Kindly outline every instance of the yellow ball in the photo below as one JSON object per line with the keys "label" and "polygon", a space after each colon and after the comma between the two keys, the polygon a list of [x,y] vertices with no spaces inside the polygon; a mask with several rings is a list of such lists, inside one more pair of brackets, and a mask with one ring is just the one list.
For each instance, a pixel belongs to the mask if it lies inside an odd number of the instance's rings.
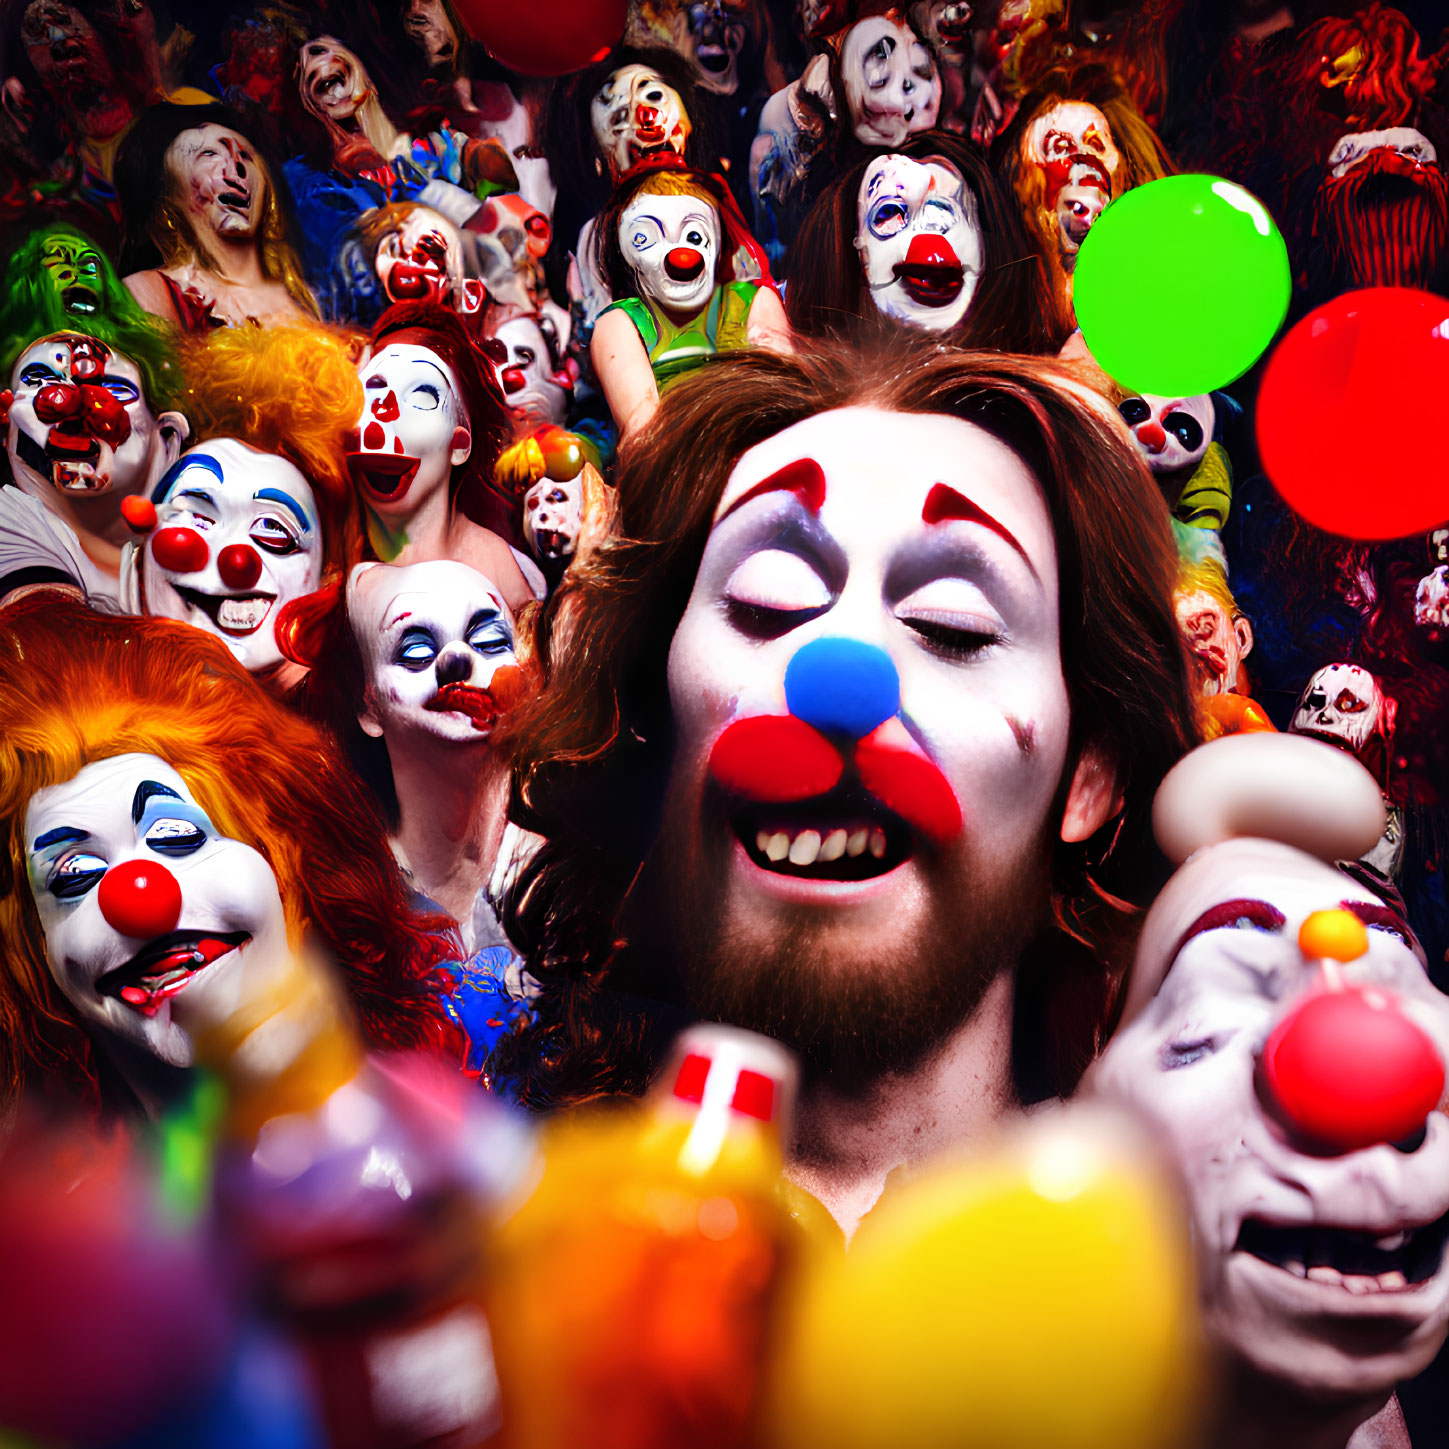
{"label": "yellow ball", "polygon": [[1314,959],[1331,959],[1341,962],[1349,962],[1365,954],[1368,949],[1368,931],[1363,922],[1354,914],[1344,909],[1330,909],[1313,912],[1304,921],[1299,932],[1298,943],[1305,956]]}

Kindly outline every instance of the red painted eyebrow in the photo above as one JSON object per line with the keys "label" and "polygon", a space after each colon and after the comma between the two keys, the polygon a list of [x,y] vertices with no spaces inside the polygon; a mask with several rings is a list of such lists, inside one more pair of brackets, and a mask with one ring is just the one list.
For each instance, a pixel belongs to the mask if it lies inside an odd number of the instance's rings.
{"label": "red painted eyebrow", "polygon": [[768,492],[783,490],[793,492],[812,513],[818,513],[825,499],[826,485],[823,471],[818,463],[810,458],[801,458],[788,463],[755,485],[732,504],[720,518],[720,522],[746,503]]}
{"label": "red painted eyebrow", "polygon": [[995,533],[1011,546],[1022,558],[1034,575],[1036,571],[1019,540],[998,520],[956,490],[938,482],[929,492],[922,509],[922,521],[928,525],[953,520],[961,520],[980,524]]}

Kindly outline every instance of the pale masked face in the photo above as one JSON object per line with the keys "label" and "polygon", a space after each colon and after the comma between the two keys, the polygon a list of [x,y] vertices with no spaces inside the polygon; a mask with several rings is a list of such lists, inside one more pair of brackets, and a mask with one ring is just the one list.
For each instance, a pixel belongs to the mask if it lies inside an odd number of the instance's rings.
{"label": "pale masked face", "polygon": [[1317,671],[1306,686],[1289,727],[1290,732],[1309,735],[1339,746],[1358,756],[1363,755],[1375,739],[1385,743],[1392,730],[1393,710],[1375,676],[1363,667],[1347,664],[1332,664]]}
{"label": "pale masked face", "polygon": [[351,120],[372,92],[370,79],[358,57],[334,37],[324,35],[306,43],[300,48],[298,78],[300,97],[306,109],[323,121],[338,124]]}
{"label": "pale masked face", "polygon": [[[198,805],[183,779],[168,763],[151,755],[127,754],[88,764],[68,781],[39,790],[30,801],[24,823],[28,876],[44,934],[48,961],[56,983],[88,1031],[117,1039],[179,1067],[192,1064],[192,1042],[171,1019],[170,999],[182,991],[204,994],[215,1017],[224,1017],[242,998],[242,977],[251,958],[266,960],[287,947],[286,920],[274,873],[258,850],[221,834]],[[166,910],[164,901],[135,910],[136,893],[119,876],[114,896],[100,888],[106,872],[135,862],[145,865],[154,889],[157,875],[169,876],[179,890],[180,911]]]}
{"label": "pale masked face", "polygon": [[615,179],[650,153],[666,150],[682,155],[692,126],[677,92],[649,66],[629,64],[612,73],[592,100],[589,114],[598,153],[607,163]]}
{"label": "pale masked face", "polygon": [[461,294],[464,272],[461,235],[453,224],[431,208],[416,206],[408,213],[399,230],[387,233],[379,244],[374,263],[375,270],[389,301],[429,300],[452,308]]}
{"label": "pale masked face", "polygon": [[912,133],[932,128],[937,121],[941,96],[941,80],[932,54],[906,24],[886,16],[874,16],[858,22],[847,33],[839,56],[846,98],[854,136],[866,146],[898,146]]}
{"label": "pale masked face", "polygon": [[489,198],[470,224],[470,230],[477,238],[480,251],[482,278],[490,293],[497,301],[533,310],[544,282],[542,264],[551,240],[551,225],[546,215],[518,194],[500,194]]}
{"label": "pale masked face", "polygon": [[1187,398],[1144,395],[1124,399],[1118,408],[1154,475],[1167,475],[1190,472],[1198,466],[1211,442],[1215,421],[1215,408],[1210,395],[1205,394]]}
{"label": "pale masked face", "polygon": [[494,334],[507,348],[507,360],[500,374],[506,402],[515,417],[531,431],[547,424],[562,426],[566,420],[570,390],[554,379],[548,343],[536,320],[531,317],[519,317],[501,325]]}
{"label": "pale masked face", "polygon": [[707,306],[715,285],[715,268],[720,246],[720,223],[715,207],[697,196],[644,194],[637,197],[624,211],[619,222],[619,244],[625,260],[634,273],[641,295],[679,313],[697,313]]}
{"label": "pale masked face", "polygon": [[1241,660],[1251,651],[1253,639],[1250,623],[1242,615],[1233,618],[1217,598],[1203,590],[1179,591],[1173,599],[1178,627],[1190,650],[1202,661],[1206,674],[1202,692],[1208,696],[1229,693],[1238,687]]}
{"label": "pale masked face", "polygon": [[493,583],[464,564],[441,561],[401,567],[364,563],[354,570],[348,592],[348,613],[363,660],[367,678],[361,724],[366,733],[386,740],[390,753],[427,743],[474,744],[486,739],[507,702],[490,690],[500,669],[516,670],[513,617]]}
{"label": "pale masked face", "polygon": [[228,128],[211,123],[180,133],[167,151],[166,165],[177,202],[200,237],[210,233],[231,240],[255,237],[266,198],[267,177],[248,140]]}
{"label": "pale masked face", "polygon": [[1298,1141],[1259,1082],[1260,1056],[1271,1031],[1304,996],[1325,986],[1321,964],[1305,958],[1296,941],[1309,912],[1346,907],[1370,924],[1368,954],[1341,967],[1343,984],[1377,990],[1428,1036],[1442,1058],[1449,1054],[1449,1000],[1434,988],[1402,922],[1368,892],[1325,864],[1271,841],[1237,840],[1202,852],[1171,882],[1147,918],[1135,972],[1133,999],[1158,990],[1109,1043],[1091,1082],[1098,1093],[1130,1103],[1152,1120],[1188,1186],[1206,1326],[1216,1344],[1270,1380],[1322,1403],[1384,1393],[1424,1369],[1445,1337],[1449,1298],[1442,1227],[1433,1227],[1449,1210],[1449,1120],[1434,1112],[1421,1140],[1333,1154]]}
{"label": "pale masked face", "polygon": [[1062,256],[1074,258],[1088,230],[1107,203],[1120,193],[1125,177],[1124,160],[1113,138],[1109,124],[1099,108],[1083,102],[1067,101],[1053,107],[1032,122],[1023,138],[1027,157],[1042,173],[1045,209],[1056,216]]}
{"label": "pale masked face", "polygon": [[349,465],[368,505],[394,526],[404,523],[441,489],[446,491],[453,466],[467,462],[472,440],[452,369],[440,355],[420,345],[389,343],[358,370],[364,386],[364,408],[359,423],[360,451],[349,455]]}
{"label": "pale masked face", "polygon": [[144,395],[140,370],[130,358],[112,351],[95,339],[66,333],[40,339],[20,354],[9,380],[14,397],[9,409],[7,448],[16,485],[66,517],[68,506],[93,498],[137,494],[153,486],[175,457],[185,426],[176,414],[153,415]]}
{"label": "pale masked face", "polygon": [[858,200],[857,248],[872,301],[880,311],[908,325],[932,332],[949,329],[965,319],[984,267],[983,241],[974,197],[955,167],[943,162],[920,163],[905,157],[893,155],[875,158],[863,177]]}
{"label": "pale masked face", "polygon": [[260,670],[281,661],[274,634],[276,618],[285,604],[320,587],[324,543],[314,494],[304,475],[290,462],[228,438],[202,440],[179,460],[156,499],[158,526],[145,540],[140,565],[145,613],[191,624],[220,638],[248,670]]}
{"label": "pale masked face", "polygon": [[524,528],[530,551],[540,560],[568,559],[575,553],[582,522],[583,496],[581,475],[570,480],[560,481],[543,478],[534,483],[524,496]]}

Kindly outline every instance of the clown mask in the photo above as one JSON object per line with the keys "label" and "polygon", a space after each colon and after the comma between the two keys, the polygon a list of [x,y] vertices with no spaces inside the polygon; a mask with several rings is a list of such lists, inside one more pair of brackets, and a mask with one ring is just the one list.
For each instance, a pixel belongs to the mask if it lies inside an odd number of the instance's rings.
{"label": "clown mask", "polygon": [[69,236],[56,235],[44,243],[41,254],[41,265],[50,284],[58,295],[63,309],[69,316],[80,319],[93,315],[101,305],[102,270],[103,261],[97,250]]}
{"label": "clown mask", "polygon": [[7,449],[15,482],[21,489],[69,519],[68,507],[105,494],[115,499],[147,490],[175,459],[188,425],[177,413],[153,414],[142,391],[142,377],[135,362],[93,338],[64,332],[38,340],[20,355],[9,379],[13,396],[8,409]]}
{"label": "clown mask", "polygon": [[552,371],[550,347],[537,319],[532,316],[522,316],[500,325],[494,335],[507,348],[507,358],[500,375],[507,404],[515,420],[517,435],[523,436],[547,424],[565,425],[572,387],[566,374]]}
{"label": "clown mask", "polygon": [[632,270],[641,296],[677,314],[693,314],[704,310],[715,288],[715,270],[720,247],[720,220],[714,205],[695,195],[643,194],[638,196],[622,213],[619,225],[619,245],[625,260]]}
{"label": "clown mask", "polygon": [[196,802],[186,782],[170,764],[151,755],[125,754],[87,764],[72,779],[40,789],[30,800],[23,824],[28,873],[53,978],[87,1030],[180,1067],[192,1064],[192,1042],[171,1019],[171,999],[181,992],[206,993],[208,1006],[224,1017],[242,999],[242,975],[251,959],[266,960],[287,949],[286,919],[275,875],[259,851],[221,833]]}
{"label": "clown mask", "polygon": [[439,561],[401,567],[364,563],[353,570],[348,591],[348,613],[364,664],[366,681],[360,726],[372,737],[385,739],[390,752],[429,744],[466,745],[485,742],[500,714],[516,699],[519,676],[514,648],[514,626],[511,612],[494,584],[461,562]]}
{"label": "clown mask", "polygon": [[1033,120],[1023,139],[1027,158],[1041,173],[1045,211],[1057,222],[1062,259],[1070,267],[1088,230],[1125,181],[1124,159],[1115,142],[1108,121],[1099,109],[1085,102],[1067,101],[1053,107]]}
{"label": "clown mask", "polygon": [[975,200],[956,168],[942,161],[922,163],[898,155],[876,157],[863,176],[858,202],[856,245],[872,301],[880,311],[908,325],[928,331],[941,331],[956,326],[968,313],[984,264],[982,237]]}
{"label": "clown mask", "polygon": [[1144,395],[1127,398],[1119,406],[1119,412],[1132,431],[1135,441],[1154,475],[1188,474],[1199,465],[1211,441],[1216,421],[1215,407],[1209,394],[1185,398],[1174,398]]}
{"label": "clown mask", "polygon": [[175,200],[199,237],[211,234],[229,241],[249,239],[257,235],[267,188],[266,176],[248,141],[227,127],[209,124],[179,133],[167,151],[166,166]]}
{"label": "clown mask", "polygon": [[540,561],[568,560],[576,550],[582,523],[583,497],[581,473],[570,480],[557,481],[542,477],[530,487],[523,500],[525,534],[530,551]]}
{"label": "clown mask", "polygon": [[723,95],[733,95],[739,86],[738,61],[748,35],[745,19],[746,0],[696,0],[684,6],[685,38],[684,52],[692,60],[698,85],[704,90]]}
{"label": "clown mask", "polygon": [[274,634],[276,616],[287,602],[319,588],[324,547],[317,507],[309,482],[292,463],[227,437],[201,441],[171,469],[153,495],[160,526],[144,541],[140,566],[142,612],[188,623],[220,638],[247,669],[255,671],[281,662]]}
{"label": "clown mask", "polygon": [[423,205],[413,205],[397,230],[385,233],[378,245],[373,267],[390,302],[425,300],[458,310],[475,311],[481,303],[481,298],[471,296],[464,274],[462,237],[457,228],[442,215]]}
{"label": "clown mask", "polygon": [[612,177],[616,179],[646,155],[667,150],[682,155],[692,127],[678,93],[650,67],[631,63],[612,73],[594,97],[589,108],[592,128],[598,155],[605,160]]}
{"label": "clown mask", "polygon": [[885,14],[861,20],[847,32],[839,56],[851,126],[856,139],[869,147],[899,146],[909,135],[935,126],[941,101],[941,81],[932,53],[906,24]]}
{"label": "clown mask", "polygon": [[540,290],[545,287],[542,264],[553,234],[548,217],[517,193],[491,196],[469,222],[469,230],[478,240],[482,278],[494,300],[500,303],[535,310]]}
{"label": "clown mask", "polygon": [[1311,677],[1299,701],[1288,731],[1320,739],[1350,752],[1378,776],[1386,765],[1386,755],[1393,731],[1397,704],[1385,694],[1376,677],[1365,668],[1339,662],[1320,669]]}

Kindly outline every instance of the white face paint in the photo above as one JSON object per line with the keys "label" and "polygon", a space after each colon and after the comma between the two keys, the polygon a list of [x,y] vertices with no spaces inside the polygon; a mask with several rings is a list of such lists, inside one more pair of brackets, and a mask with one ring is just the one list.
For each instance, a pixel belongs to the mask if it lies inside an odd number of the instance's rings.
{"label": "white face paint", "polygon": [[247,670],[259,670],[281,661],[274,634],[277,615],[288,601],[316,590],[321,580],[323,545],[319,515],[311,485],[293,463],[228,438],[202,440],[182,457],[169,476],[164,494],[156,500],[159,525],[144,542],[140,567],[145,613],[191,624],[222,639]]}
{"label": "white face paint", "polygon": [[1119,406],[1120,413],[1131,429],[1138,447],[1155,476],[1190,472],[1198,466],[1211,442],[1216,420],[1215,408],[1210,395],[1204,394],[1187,398],[1144,395],[1127,398]]}
{"label": "white face paint", "polygon": [[590,113],[592,129],[598,152],[616,179],[646,155],[667,150],[682,155],[692,127],[679,95],[652,67],[631,63],[612,73],[591,101]]}
{"label": "white face paint", "polygon": [[[161,425],[176,414],[154,415],[144,395],[140,370],[132,360],[94,340],[67,332],[34,341],[17,359],[8,382],[15,398],[10,406],[7,449],[16,486],[70,520],[61,500],[73,503],[106,494],[114,498],[143,492],[156,484],[172,457]],[[86,402],[85,388],[100,389],[124,416],[124,423],[113,417],[110,423]]]}
{"label": "white face paint", "polygon": [[1339,746],[1360,757],[1374,740],[1386,746],[1392,731],[1396,705],[1386,697],[1376,677],[1363,667],[1339,663],[1322,668],[1311,677],[1301,697],[1289,729],[1293,733],[1309,735]]}
{"label": "white face paint", "polygon": [[1109,124],[1099,108],[1083,102],[1067,101],[1053,107],[1031,122],[1024,138],[1026,158],[1040,169],[1043,179],[1045,209],[1056,216],[1062,256],[1074,258],[1082,240],[1101,211],[1121,190],[1126,178],[1124,159],[1114,140]]}
{"label": "white face paint", "polygon": [[1247,619],[1240,615],[1232,618],[1218,598],[1203,590],[1176,593],[1174,602],[1179,630],[1192,653],[1202,660],[1207,675],[1202,691],[1206,697],[1229,693],[1238,688],[1241,660],[1250,652],[1253,642],[1251,627]]}
{"label": "white face paint", "polygon": [[547,341],[535,317],[523,316],[499,326],[494,334],[507,347],[508,355],[500,375],[508,407],[530,432],[547,424],[564,426],[571,392],[555,380]]}
{"label": "white face paint", "polygon": [[1346,134],[1335,143],[1327,164],[1329,177],[1338,179],[1377,151],[1386,151],[1399,159],[1397,163],[1402,169],[1409,170],[1437,164],[1437,151],[1431,141],[1414,127],[1401,126],[1374,131]]}
{"label": "white face paint", "polygon": [[168,149],[165,162],[178,201],[197,233],[204,237],[208,231],[229,241],[254,237],[260,223],[267,187],[266,174],[249,141],[226,127],[211,123],[179,133]]}
{"label": "white face paint", "polygon": [[[242,976],[252,955],[267,961],[287,947],[286,920],[274,873],[258,850],[220,834],[171,765],[150,755],[128,754],[86,765],[71,780],[39,790],[29,802],[24,825],[29,882],[37,907],[53,978],[88,1030],[113,1037],[180,1067],[192,1063],[191,1040],[171,1019],[170,998],[182,991],[207,994],[210,1015],[224,1018],[242,997]],[[142,909],[136,919],[108,919],[99,885],[107,871],[131,862],[145,864],[154,887],[157,872],[169,875],[179,888],[180,913]],[[134,896],[121,884],[109,909],[130,904]]]}
{"label": "white face paint", "polygon": [[673,312],[688,314],[702,311],[708,304],[715,286],[714,273],[720,245],[720,222],[714,206],[696,196],[646,194],[638,196],[624,211],[619,222],[619,244],[625,261],[634,273],[641,295]]}
{"label": "white face paint", "polygon": [[1368,954],[1341,967],[1343,983],[1383,992],[1449,1059],[1449,999],[1433,987],[1402,923],[1375,897],[1335,869],[1276,842],[1240,839],[1202,851],[1171,881],[1148,915],[1134,972],[1132,997],[1145,1003],[1109,1043],[1088,1084],[1097,1094],[1128,1103],[1147,1116],[1178,1164],[1188,1189],[1205,1323],[1214,1343],[1278,1385],[1323,1403],[1383,1393],[1424,1369],[1444,1339],[1449,1303],[1443,1231],[1430,1228],[1449,1211],[1449,1118],[1432,1113],[1422,1143],[1402,1149],[1385,1144],[1335,1155],[1302,1144],[1266,1103],[1259,1076],[1261,1049],[1274,1028],[1306,994],[1324,987],[1321,964],[1305,958],[1297,943],[1299,927],[1310,912],[1348,906],[1370,923]]}
{"label": "white face paint", "polygon": [[500,669],[515,676],[514,625],[510,611],[496,587],[477,571],[461,563],[438,561],[401,567],[364,563],[353,570],[348,591],[348,613],[364,663],[367,681],[360,723],[367,734],[385,739],[390,753],[440,742],[462,745],[484,741],[512,695],[495,696]]}
{"label": "white face paint", "polygon": [[467,461],[472,442],[455,375],[446,361],[431,349],[415,344],[389,343],[358,368],[364,389],[364,407],[359,421],[360,451],[349,455],[349,465],[367,504],[395,528],[401,526],[441,490],[446,491],[453,467]]}
{"label": "white face paint", "polygon": [[583,498],[582,481],[580,476],[562,482],[541,477],[524,495],[524,531],[530,550],[540,561],[571,558],[576,549],[582,522]]}
{"label": "white face paint", "polygon": [[856,244],[873,304],[883,313],[921,330],[938,331],[955,327],[968,313],[984,267],[984,248],[975,198],[954,166],[941,161],[922,163],[895,154],[874,159],[863,177],[858,199]]}
{"label": "white face paint", "polygon": [[853,134],[861,143],[872,146],[898,146],[910,135],[936,125],[941,99],[941,79],[933,56],[907,24],[887,16],[873,16],[858,22],[847,32],[840,52],[840,64]]}

